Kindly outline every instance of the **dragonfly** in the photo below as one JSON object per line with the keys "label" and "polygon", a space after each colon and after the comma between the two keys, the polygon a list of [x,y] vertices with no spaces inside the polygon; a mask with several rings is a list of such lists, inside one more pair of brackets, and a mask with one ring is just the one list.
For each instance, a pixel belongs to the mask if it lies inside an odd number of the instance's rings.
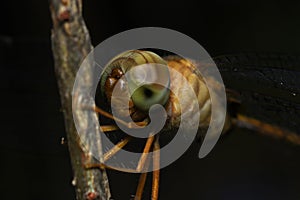
{"label": "dragonfly", "polygon": [[[105,153],[103,157],[104,162],[114,157],[119,151],[132,143],[135,148],[138,142],[142,144],[142,154],[135,172],[139,172],[149,166],[149,158],[145,155],[150,152],[155,152],[152,163],[155,167],[160,165],[160,157],[159,152],[164,134],[180,124],[179,116],[183,115],[190,104],[189,99],[185,100],[186,105],[180,105],[177,98],[190,98],[183,95],[178,97],[165,88],[154,85],[143,85],[138,92],[131,95],[129,102],[129,112],[122,112],[122,106],[118,107],[119,112],[117,116],[113,115],[109,106],[113,99],[113,91],[117,86],[121,90],[128,88],[131,83],[136,81],[132,75],[130,79],[121,79],[124,75],[130,69],[142,64],[151,63],[167,64],[171,68],[179,72],[188,80],[196,95],[201,114],[199,121],[199,137],[200,142],[204,137],[202,131],[207,129],[211,120],[211,105],[210,94],[203,79],[197,70],[198,65],[204,64],[159,50],[155,52],[147,50],[132,50],[123,53],[114,58],[105,68],[99,83],[96,98],[96,106],[92,109],[99,114],[99,119],[106,119],[107,125],[101,125],[101,129],[115,142],[115,146]],[[298,119],[300,108],[300,80],[296,77],[300,76],[299,63],[300,59],[296,56],[289,56],[270,54],[250,54],[227,55],[214,57],[215,62],[224,80],[231,80],[225,81],[227,101],[227,113],[222,135],[229,134],[232,127],[246,128],[258,133],[285,141],[294,145],[300,145],[300,128]],[[151,135],[142,143],[134,138],[125,134],[120,137],[119,128],[115,123],[117,121],[127,127],[134,128],[133,124],[121,118],[129,114],[135,124],[144,127],[150,123],[148,112],[150,107],[155,104],[163,105],[169,115],[165,127],[159,134]],[[160,170],[153,170],[151,200],[159,200],[159,190]],[[148,172],[143,172],[140,176],[134,199],[141,200]],[[171,90],[177,90],[181,92],[181,80],[170,74],[164,74],[170,85]],[[111,168],[103,164],[87,164],[86,168]],[[290,116],[296,120],[287,120],[285,116]],[[117,81],[124,81],[118,86]]]}

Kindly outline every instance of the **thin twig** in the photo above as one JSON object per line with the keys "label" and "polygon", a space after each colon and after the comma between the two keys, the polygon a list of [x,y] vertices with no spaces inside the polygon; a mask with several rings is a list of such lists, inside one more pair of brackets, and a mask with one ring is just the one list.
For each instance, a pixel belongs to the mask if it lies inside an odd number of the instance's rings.
{"label": "thin twig", "polygon": [[[55,68],[64,116],[68,144],[74,175],[73,185],[76,187],[76,195],[78,200],[93,200],[97,199],[106,200],[110,199],[110,191],[106,171],[98,168],[88,169],[84,167],[86,163],[91,163],[95,162],[94,158],[87,152],[81,143],[74,124],[72,112],[72,91],[76,73],[82,61],[93,48],[90,41],[90,37],[81,14],[82,10],[81,0],[50,0],[50,9],[53,23],[52,38],[52,47],[55,64]],[[97,122],[97,116],[93,114],[92,119],[85,120],[86,122],[78,123],[83,129],[87,126],[92,127],[95,134],[99,134],[99,128],[95,125],[86,123]],[[86,112],[79,112],[78,115],[79,120],[87,117]],[[92,76],[87,76],[83,78],[87,83],[91,83]],[[100,141],[97,142],[100,155],[102,153]],[[75,102],[79,102],[80,95],[75,97]],[[75,91],[76,95],[83,91]],[[98,139],[100,140],[100,133]]]}

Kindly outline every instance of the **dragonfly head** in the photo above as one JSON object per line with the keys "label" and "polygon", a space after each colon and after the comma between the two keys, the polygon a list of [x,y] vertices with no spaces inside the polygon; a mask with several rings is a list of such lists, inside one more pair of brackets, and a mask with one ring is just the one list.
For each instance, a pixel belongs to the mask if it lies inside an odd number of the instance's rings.
{"label": "dragonfly head", "polygon": [[[111,104],[118,113],[119,117],[127,117],[128,111],[133,121],[139,121],[144,119],[148,116],[148,112],[151,107],[156,104],[165,105],[169,98],[169,92],[170,76],[167,64],[163,59],[156,54],[148,51],[133,50],[127,51],[119,55],[110,61],[105,68],[101,77],[100,83],[102,96]],[[144,80],[151,80],[151,82],[147,81]]]}

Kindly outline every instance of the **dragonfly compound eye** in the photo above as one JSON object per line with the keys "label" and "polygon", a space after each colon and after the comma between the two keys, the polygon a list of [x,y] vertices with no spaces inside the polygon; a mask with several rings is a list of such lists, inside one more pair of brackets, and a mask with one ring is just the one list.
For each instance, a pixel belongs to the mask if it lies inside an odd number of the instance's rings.
{"label": "dragonfly compound eye", "polygon": [[[136,50],[132,50],[123,53],[114,58],[105,68],[100,81],[101,88],[101,92],[110,103],[113,98],[117,100],[121,95],[112,97],[113,91],[117,89],[121,93],[128,92],[130,99],[129,105],[131,104],[137,109],[142,112],[146,112],[155,104],[165,105],[169,98],[169,92],[170,76],[166,61],[153,52]],[[120,84],[117,84],[118,80]]]}

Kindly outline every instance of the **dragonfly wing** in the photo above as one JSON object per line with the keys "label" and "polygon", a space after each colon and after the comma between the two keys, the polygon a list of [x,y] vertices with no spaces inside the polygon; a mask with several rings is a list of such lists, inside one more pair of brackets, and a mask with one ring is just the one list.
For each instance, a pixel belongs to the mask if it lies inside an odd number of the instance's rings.
{"label": "dragonfly wing", "polygon": [[214,60],[218,67],[223,78],[224,83],[226,87],[235,91],[238,93],[241,104],[238,111],[242,114],[256,118],[262,121],[286,128],[300,134],[300,61],[300,57],[287,55],[265,54],[239,54],[237,55],[228,55],[215,57]]}

